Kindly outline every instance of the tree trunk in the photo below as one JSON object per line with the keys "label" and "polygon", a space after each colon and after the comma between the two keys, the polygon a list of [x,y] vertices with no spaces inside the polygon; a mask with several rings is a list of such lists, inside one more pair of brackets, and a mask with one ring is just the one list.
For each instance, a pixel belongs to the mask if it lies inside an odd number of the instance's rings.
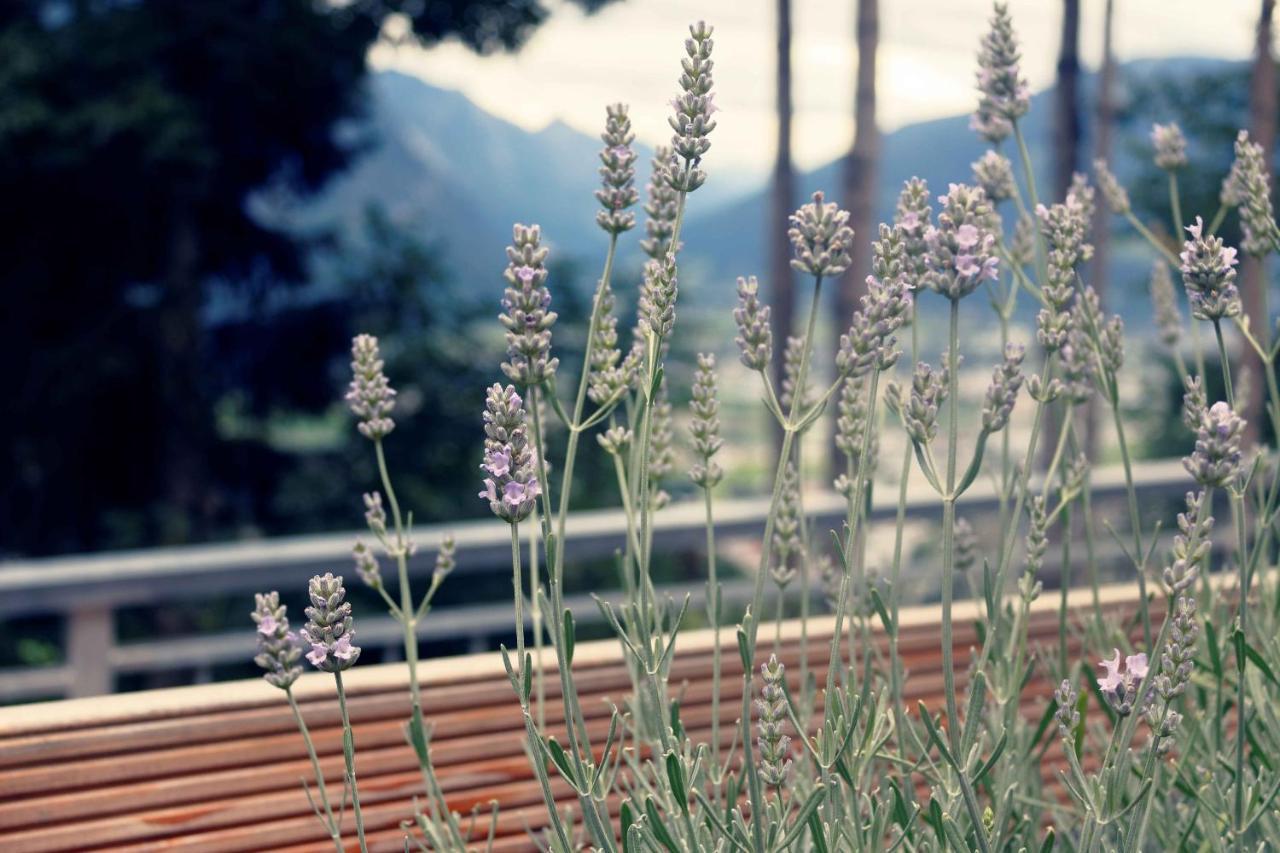
{"label": "tree trunk", "polygon": [[[1063,0],[1063,11],[1054,100],[1053,131],[1053,197],[1048,201],[1060,201],[1064,199],[1074,173],[1078,169],[1081,134],[1081,123],[1079,101],[1079,33],[1080,13],[1079,0]],[[1041,465],[1049,465],[1061,429],[1063,404],[1059,403],[1047,409],[1041,451]]]}
{"label": "tree trunk", "polygon": [[[879,34],[878,0],[858,0],[856,24],[857,63],[854,108],[855,127],[853,144],[845,163],[843,178],[843,201],[850,211],[850,223],[856,234],[849,269],[841,281],[836,296],[833,335],[835,342],[847,330],[852,313],[858,308],[860,298],[866,291],[865,280],[871,268],[871,245],[876,236],[877,167],[881,144],[880,134],[876,121],[876,58]],[[829,457],[832,478],[844,469],[832,442]]]}
{"label": "tree trunk", "polygon": [[[1275,0],[1263,0],[1256,32],[1255,54],[1250,83],[1250,130],[1252,140],[1262,147],[1270,175],[1276,140],[1276,84],[1274,59],[1272,47]],[[1265,260],[1245,254],[1241,263],[1241,289],[1245,311],[1254,332],[1265,343],[1271,340],[1267,293],[1269,284]],[[1244,364],[1252,375],[1248,398],[1244,402],[1244,416],[1247,420],[1247,440],[1256,441],[1262,436],[1263,390],[1266,386],[1263,363],[1249,347],[1241,347]],[[1269,364],[1265,369],[1273,369]]]}
{"label": "tree trunk", "polygon": [[[791,147],[792,100],[791,83],[791,0],[777,0],[776,102],[777,116],[777,145],[772,184],[771,214],[767,223],[766,245],[770,246],[771,291],[770,295],[775,333],[775,355],[772,367],[775,388],[781,389],[784,375],[784,352],[788,335],[793,334],[795,305],[794,274],[790,266],[792,248],[787,234],[789,217],[795,208],[796,196]],[[776,454],[780,449],[782,431],[771,415],[769,421]]]}
{"label": "tree trunk", "polygon": [[[1095,159],[1110,161],[1115,110],[1114,93],[1115,64],[1113,41],[1114,0],[1106,0],[1103,25],[1103,51],[1097,87],[1093,135]],[[1107,299],[1109,242],[1112,213],[1104,202],[1096,205],[1091,231],[1094,253],[1089,278],[1105,307]],[[1097,444],[1097,408],[1092,400],[1084,406],[1081,414],[1084,429],[1085,451],[1091,460],[1096,458]]]}

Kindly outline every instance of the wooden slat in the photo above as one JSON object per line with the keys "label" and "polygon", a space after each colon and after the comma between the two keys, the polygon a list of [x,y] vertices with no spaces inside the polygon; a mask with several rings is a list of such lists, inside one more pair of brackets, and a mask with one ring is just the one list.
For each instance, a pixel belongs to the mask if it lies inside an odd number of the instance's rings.
{"label": "wooden slat", "polygon": [[[24,853],[100,849],[233,851],[237,850],[332,850],[309,808],[299,782],[311,769],[280,692],[256,681],[0,710],[0,849]],[[428,715],[434,727],[433,756],[451,807],[464,813],[497,799],[502,805],[496,850],[530,850],[527,829],[543,826],[547,817],[525,753],[519,712],[495,654],[427,662],[421,669]],[[416,762],[401,733],[409,711],[402,664],[357,668],[348,674],[362,801],[374,850],[403,850],[400,822],[412,816],[412,798],[422,789]],[[573,669],[592,741],[599,745],[607,728],[610,702],[622,704],[631,686],[614,640],[580,644]],[[922,700],[935,713],[944,706],[935,607],[903,609],[899,647],[909,674],[905,686],[909,707]],[[671,690],[682,695],[682,719],[693,738],[709,739],[711,722],[710,631],[682,635],[671,671]],[[341,731],[328,675],[306,675],[296,687],[332,793],[341,789]],[[742,675],[732,630],[723,631],[722,743],[729,745],[741,702]],[[956,607],[957,681],[964,686],[977,609],[971,602]],[[1057,601],[1038,601],[1028,625],[1034,644],[1057,644]],[[819,681],[825,676],[831,620],[814,619],[809,636],[811,670]],[[798,684],[799,625],[786,623],[780,653],[793,684]],[[1038,715],[1053,685],[1036,678],[1023,693],[1024,713]],[[553,730],[563,723],[557,678],[548,676],[546,717]],[[1120,587],[1103,590],[1108,610],[1132,606],[1132,589]],[[571,792],[557,779],[554,791],[563,805],[573,804]],[[1053,747],[1044,765],[1045,780],[1053,781]],[[1086,595],[1072,593],[1072,607],[1087,605]],[[887,640],[877,632],[873,642],[882,654]],[[771,649],[771,637],[762,631],[762,652]]]}

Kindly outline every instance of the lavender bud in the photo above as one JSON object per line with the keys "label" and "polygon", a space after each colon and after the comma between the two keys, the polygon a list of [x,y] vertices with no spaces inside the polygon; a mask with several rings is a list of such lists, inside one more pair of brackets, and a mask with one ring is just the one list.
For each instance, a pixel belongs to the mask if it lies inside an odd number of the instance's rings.
{"label": "lavender bud", "polygon": [[978,549],[978,541],[971,524],[964,518],[956,518],[953,535],[955,548],[954,565],[956,570],[965,573],[976,567],[979,558]]}
{"label": "lavender bud", "polygon": [[1089,184],[1088,177],[1084,172],[1073,172],[1072,179],[1066,194],[1067,203],[1080,207],[1085,224],[1085,236],[1087,240],[1096,211],[1096,193],[1093,187]]}
{"label": "lavender bud", "polygon": [[873,275],[866,278],[867,292],[860,299],[861,307],[853,315],[849,331],[841,337],[836,359],[837,374],[848,377],[860,377],[872,369],[883,371],[893,366],[901,354],[893,333],[907,323],[913,300],[908,285],[910,261],[906,252],[906,242],[900,228],[880,224],[880,239],[873,244]]}
{"label": "lavender bud", "polygon": [[1094,164],[1094,170],[1098,185],[1101,190],[1105,202],[1112,213],[1118,215],[1127,215],[1131,210],[1131,204],[1128,194],[1109,167],[1106,161],[1102,159],[1095,159]]}
{"label": "lavender bud", "polygon": [[1015,225],[1012,239],[1008,247],[1009,258],[1013,266],[1019,269],[1025,269],[1034,263],[1036,223],[1029,215],[1021,215]]}
{"label": "lavender bud", "polygon": [[975,184],[981,187],[990,201],[994,204],[1013,198],[1017,192],[1012,166],[1008,158],[993,150],[987,150],[980,159],[971,164]]}
{"label": "lavender bud", "polygon": [[1020,368],[1025,355],[1025,348],[1019,344],[1007,343],[1005,349],[1003,362],[993,372],[992,380],[986,392],[982,413],[983,429],[989,433],[998,432],[1006,426],[1015,404],[1018,392],[1023,382],[1023,376]]}
{"label": "lavender bud", "polygon": [[256,625],[257,651],[253,661],[264,671],[263,678],[270,684],[283,690],[288,690],[302,673],[302,668],[297,663],[302,654],[297,635],[289,631],[286,606],[279,603],[279,592],[255,595],[255,610],[249,615]]}
{"label": "lavender bud", "polygon": [[648,466],[650,479],[655,482],[660,480],[671,472],[674,462],[674,434],[671,405],[665,375],[652,402],[649,431],[649,453]]}
{"label": "lavender bud", "polygon": [[844,272],[848,267],[854,232],[848,225],[849,213],[833,203],[826,203],[822,191],[813,193],[812,202],[801,207],[791,215],[788,235],[793,245],[795,257],[790,263],[794,269],[816,276],[835,276]]}
{"label": "lavender bud", "polygon": [[786,782],[792,763],[790,756],[790,738],[784,732],[787,715],[786,697],[782,686],[786,668],[777,659],[776,655],[771,655],[769,661],[761,666],[763,685],[760,698],[755,703],[759,712],[758,725],[759,772],[762,782],[771,787],[780,787]]}
{"label": "lavender bud", "polygon": [[599,303],[589,365],[588,398],[597,405],[605,405],[620,398],[629,386],[629,376],[621,363],[621,353],[618,346],[617,318],[613,312],[615,301],[612,289],[607,283],[602,283],[596,297]]}
{"label": "lavender bud", "polygon": [[1268,155],[1257,143],[1250,142],[1247,131],[1241,130],[1235,144],[1236,159],[1232,169],[1235,180],[1234,191],[1238,200],[1243,237],[1242,246],[1249,254],[1261,257],[1273,250],[1280,242],[1280,233],[1275,220],[1270,195],[1270,180],[1267,167]]}
{"label": "lavender bud", "polygon": [[518,224],[513,227],[513,244],[507,248],[508,265],[503,274],[507,284],[502,302],[503,312],[498,318],[506,331],[508,361],[502,363],[502,370],[511,381],[526,387],[540,384],[553,376],[558,365],[558,359],[551,357],[551,328],[559,315],[550,310],[551,296],[545,284],[548,272],[545,266],[548,250],[540,245],[540,228],[536,225],[529,227]]}
{"label": "lavender bud", "polygon": [[382,587],[382,580],[380,574],[380,568],[377,558],[365,543],[358,540],[353,547],[352,553],[357,574],[365,584],[374,589]]}
{"label": "lavender bud", "polygon": [[800,479],[794,461],[789,461],[784,469],[780,500],[774,524],[772,544],[776,560],[770,569],[771,576],[779,588],[784,588],[797,574],[791,562],[801,562],[805,556],[801,535],[802,519],[800,509]]}
{"label": "lavender bud", "polygon": [[365,507],[365,520],[370,531],[379,539],[384,539],[386,535],[386,523],[387,519],[382,501],[381,494],[377,492],[363,494],[363,500]]}
{"label": "lavender bud", "polygon": [[696,166],[710,147],[708,137],[717,125],[711,117],[718,108],[714,102],[711,55],[713,47],[712,28],[702,21],[689,27],[691,36],[685,43],[687,58],[682,61],[682,73],[679,82],[684,93],[671,101],[674,112],[668,121],[675,134],[672,138],[672,148],[686,162],[683,169],[674,169],[667,175],[673,188],[683,192],[693,192],[706,181],[706,174]]}
{"label": "lavender bud", "polygon": [[456,567],[456,539],[452,533],[448,533],[444,537],[437,553],[433,573],[434,582],[438,583],[443,582]]}
{"label": "lavender bud", "polygon": [[392,431],[395,425],[389,415],[394,406],[395,390],[390,387],[384,372],[384,364],[380,357],[377,337],[361,334],[353,338],[351,366],[353,377],[345,398],[352,412],[360,421],[358,429],[362,435],[371,440],[378,441]]}
{"label": "lavender bud", "polygon": [[1205,491],[1196,493],[1188,492],[1186,496],[1187,510],[1177,516],[1178,532],[1174,538],[1170,564],[1163,569],[1162,577],[1171,595],[1179,595],[1194,584],[1199,575],[1199,565],[1207,559],[1211,550],[1210,537],[1214,522],[1213,516],[1204,516],[1202,511],[1205,499]]}
{"label": "lavender bud", "polygon": [[606,452],[612,455],[621,455],[630,444],[632,439],[631,431],[625,427],[615,426],[597,435],[597,441]]}
{"label": "lavender bud", "polygon": [[1079,723],[1080,718],[1077,708],[1078,694],[1069,680],[1064,679],[1055,691],[1055,699],[1058,705],[1055,715],[1061,737],[1067,742],[1067,748],[1074,749],[1074,743],[1075,731]]}
{"label": "lavender bud", "polygon": [[1176,171],[1185,167],[1188,162],[1186,149],[1187,145],[1186,140],[1179,126],[1175,123],[1163,125],[1157,123],[1153,125],[1150,136],[1154,150],[1154,162],[1158,168],[1168,171]]}
{"label": "lavender bud", "polygon": [[[779,394],[779,402],[785,412],[790,410],[794,404],[796,393],[796,386],[804,353],[803,341],[800,337],[788,336],[783,358],[784,373]],[[801,409],[806,408],[814,402],[813,391],[806,379],[806,386],[799,395],[800,399],[799,405]],[[812,358],[812,348],[809,353]]]}
{"label": "lavender bud", "polygon": [[[863,383],[853,378],[848,378],[843,381],[837,407],[838,411],[835,429],[835,445],[847,457],[853,468],[865,479],[873,475],[878,452],[878,437],[874,425],[870,423],[871,413]],[[867,443],[868,458],[864,467],[862,455],[864,439]],[[837,485],[837,491],[844,491],[841,485]],[[850,489],[853,484],[844,484]],[[868,429],[872,430],[867,436]]]}
{"label": "lavender bud", "polygon": [[596,223],[608,233],[616,236],[634,227],[636,217],[627,210],[637,202],[638,194],[634,187],[635,163],[636,156],[631,146],[634,140],[627,106],[619,103],[607,107],[606,129],[601,136],[604,146],[599,155],[602,164],[599,170],[604,186],[594,194],[604,209],[597,213]]}
{"label": "lavender bud", "polygon": [[642,250],[653,260],[662,260],[669,253],[677,253],[680,247],[672,245],[671,241],[674,235],[675,222],[679,208],[679,193],[673,186],[674,179],[672,175],[674,154],[669,147],[659,146],[655,149],[652,164],[652,174],[646,188],[647,200],[644,209],[646,216],[646,239],[641,241]]}
{"label": "lavender bud", "polygon": [[1185,468],[1201,486],[1226,486],[1232,484],[1240,474],[1242,457],[1241,446],[1245,422],[1225,401],[1218,401],[1206,410],[1201,410],[1193,453],[1183,460]]}
{"label": "lavender bud", "polygon": [[361,649],[351,644],[354,634],[350,603],[344,601],[346,594],[342,577],[327,574],[314,576],[309,583],[308,593],[311,605],[305,609],[308,621],[300,633],[302,639],[309,647],[306,657],[316,668],[329,672],[341,672],[356,664]]}
{"label": "lavender bud", "polygon": [[914,177],[905,183],[898,197],[894,221],[895,229],[901,236],[906,262],[907,286],[911,292],[921,289],[929,269],[927,234],[932,225],[932,211],[927,183],[918,177]]}
{"label": "lavender bud", "polygon": [[637,308],[641,330],[653,335],[660,341],[668,337],[673,329],[675,318],[675,305],[678,294],[678,287],[675,255],[669,253],[663,261],[649,261],[646,265]]}
{"label": "lavender bud", "polygon": [[1047,532],[1048,522],[1044,499],[1037,495],[1032,497],[1028,507],[1029,516],[1028,531],[1025,543],[1025,561],[1024,570],[1018,585],[1019,591],[1024,601],[1028,604],[1038,598],[1042,590],[1042,583],[1036,579],[1042,567],[1048,544]]}
{"label": "lavender bud", "polygon": [[1239,293],[1235,283],[1237,261],[1235,248],[1225,246],[1221,238],[1203,235],[1203,220],[1197,216],[1195,224],[1185,227],[1192,239],[1187,240],[1180,256],[1183,281],[1187,291],[1192,315],[1199,319],[1211,321],[1240,314],[1242,309]]}
{"label": "lavender bud", "polygon": [[723,473],[719,465],[712,459],[724,444],[720,436],[719,406],[714,354],[700,353],[697,357],[697,368],[695,372],[690,407],[692,415],[690,429],[697,461],[690,471],[690,477],[695,484],[707,489],[714,487],[722,479]]}
{"label": "lavender bud", "polygon": [[1046,384],[1038,374],[1032,374],[1026,381],[1027,390],[1030,397],[1040,403],[1047,404],[1054,402],[1064,393],[1064,385],[1056,378],[1050,379]]}
{"label": "lavender bud", "polygon": [[1196,619],[1197,605],[1194,597],[1178,596],[1169,639],[1161,656],[1161,670],[1154,683],[1155,688],[1162,698],[1167,702],[1184,692],[1194,668],[1195,645],[1199,630]]}
{"label": "lavender bud", "polygon": [[1162,343],[1171,349],[1176,348],[1181,339],[1182,329],[1176,294],[1170,273],[1165,263],[1159,259],[1153,262],[1150,280],[1150,291],[1155,313],[1156,326]]}
{"label": "lavender bud", "polygon": [[985,280],[996,280],[998,276],[998,259],[995,254],[995,237],[988,226],[992,210],[981,188],[951,183],[948,193],[938,199],[943,208],[938,214],[936,227],[930,228],[926,235],[929,252],[930,271],[925,283],[931,289],[951,299],[959,299],[971,293]]}
{"label": "lavender bud", "polygon": [[770,323],[770,308],[758,299],[758,281],[754,275],[747,279],[737,278],[738,304],[733,313],[738,330],[735,341],[738,346],[742,363],[753,371],[765,371],[772,360],[772,333]]}
{"label": "lavender bud", "polygon": [[970,121],[970,127],[990,142],[1000,142],[1012,132],[1012,123],[1028,111],[1030,102],[1028,85],[1020,70],[1020,55],[1012,23],[1005,4],[996,2],[988,33],[983,36],[978,57],[977,87],[979,91],[979,104]]}
{"label": "lavender bud", "polygon": [[489,388],[486,397],[486,409],[483,415],[485,435],[485,454],[481,469],[486,475],[483,479],[484,490],[479,493],[480,498],[488,501],[492,512],[508,522],[515,523],[528,517],[542,491],[537,474],[537,456],[528,438],[523,402],[513,386],[496,384]]}
{"label": "lavender bud", "polygon": [[946,358],[943,358],[943,367],[936,371],[924,362],[917,363],[913,373],[910,399],[902,413],[907,432],[914,441],[921,444],[927,444],[935,438],[938,427],[938,412],[940,405],[946,400],[949,377]]}

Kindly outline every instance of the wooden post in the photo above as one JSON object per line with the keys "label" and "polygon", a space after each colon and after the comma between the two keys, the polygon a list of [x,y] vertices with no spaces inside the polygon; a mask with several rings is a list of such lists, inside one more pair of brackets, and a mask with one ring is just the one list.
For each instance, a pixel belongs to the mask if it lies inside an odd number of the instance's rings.
{"label": "wooden post", "polygon": [[115,641],[114,632],[113,612],[108,605],[88,604],[68,612],[65,632],[67,662],[73,674],[69,695],[74,698],[103,695],[113,692],[114,687],[114,673],[111,669],[110,654]]}

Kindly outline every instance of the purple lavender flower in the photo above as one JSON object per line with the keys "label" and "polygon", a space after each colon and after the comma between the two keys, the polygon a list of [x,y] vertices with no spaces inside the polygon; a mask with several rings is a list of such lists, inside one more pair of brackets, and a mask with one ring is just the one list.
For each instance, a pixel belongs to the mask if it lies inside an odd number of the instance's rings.
{"label": "purple lavender flower", "polygon": [[550,310],[551,296],[546,286],[547,271],[545,266],[548,250],[542,245],[540,228],[536,225],[529,227],[518,224],[513,227],[513,244],[507,248],[508,266],[503,273],[508,285],[505,289],[499,319],[506,332],[508,360],[502,364],[502,369],[509,379],[525,387],[539,384],[555,375],[559,360],[551,356],[552,328],[559,315]]}
{"label": "purple lavender flower", "polygon": [[257,651],[253,661],[264,671],[264,679],[272,685],[287,691],[302,673],[302,668],[297,663],[302,654],[297,635],[289,631],[289,623],[286,615],[287,607],[279,603],[279,593],[255,594],[255,609],[250,615],[256,625]]}
{"label": "purple lavender flower", "polygon": [[982,188],[990,201],[994,204],[1013,198],[1017,192],[1012,166],[1008,158],[993,150],[987,150],[980,159],[971,164],[975,184]]}
{"label": "purple lavender flower", "polygon": [[1250,141],[1248,131],[1240,130],[1235,145],[1235,160],[1223,190],[1223,201],[1229,200],[1239,205],[1242,230],[1242,248],[1251,255],[1264,256],[1280,244],[1280,230],[1277,226],[1270,196],[1270,179],[1268,173],[1268,157],[1259,144]]}
{"label": "purple lavender flower", "polygon": [[1126,656],[1122,667],[1119,649],[1115,649],[1113,659],[1100,661],[1099,665],[1104,671],[1104,675],[1097,679],[1098,686],[1118,715],[1125,716],[1132,712],[1137,699],[1138,690],[1142,681],[1148,675],[1148,661],[1145,653]]}
{"label": "purple lavender flower", "polygon": [[925,239],[928,246],[930,271],[926,279],[926,286],[951,299],[959,299],[971,293],[984,281],[998,279],[998,259],[995,254],[995,237],[990,228],[990,220],[993,212],[982,188],[951,183],[947,194],[937,198],[942,207],[937,217],[938,224],[926,232]]}
{"label": "purple lavender flower", "polygon": [[394,406],[395,391],[390,386],[384,372],[384,363],[380,358],[377,338],[362,333],[353,339],[351,365],[353,377],[345,398],[351,410],[360,421],[358,429],[362,435],[376,442],[392,431],[395,425],[389,415]]}
{"label": "purple lavender flower", "polygon": [[1154,150],[1154,161],[1158,168],[1168,171],[1175,171],[1185,167],[1188,163],[1186,140],[1179,126],[1175,122],[1166,125],[1154,124],[1151,131],[1151,139]]}
{"label": "purple lavender flower", "polygon": [[686,193],[694,191],[706,181],[706,174],[696,166],[711,146],[708,137],[717,125],[711,116],[717,109],[714,100],[711,56],[713,45],[711,37],[713,29],[703,21],[690,26],[690,37],[685,43],[687,58],[682,61],[682,73],[679,80],[683,93],[672,100],[673,114],[668,120],[673,132],[671,147],[686,162],[684,167],[671,170],[667,176],[673,188]]}
{"label": "purple lavender flower", "polygon": [[601,166],[599,170],[603,183],[603,187],[595,192],[596,198],[604,209],[597,212],[596,223],[606,232],[615,236],[630,230],[635,225],[635,216],[627,210],[637,202],[638,194],[634,187],[635,155],[631,148],[634,138],[628,113],[628,107],[623,104],[614,104],[607,107],[606,128],[601,138],[606,146],[600,153]]}
{"label": "purple lavender flower", "polygon": [[492,512],[499,517],[512,523],[522,520],[530,514],[541,491],[536,469],[536,453],[528,438],[523,402],[514,387],[494,384],[486,394],[486,410],[483,415],[485,435],[485,453],[481,468],[485,475],[479,497],[488,501]]}
{"label": "purple lavender flower", "polygon": [[1182,274],[1193,316],[1199,319],[1212,321],[1240,314],[1242,309],[1239,292],[1235,284],[1237,259],[1236,248],[1225,246],[1221,238],[1204,234],[1203,220],[1197,216],[1195,223],[1185,228],[1192,237],[1185,242],[1180,257]]}
{"label": "purple lavender flower", "polygon": [[848,225],[849,213],[834,203],[825,202],[823,193],[819,191],[813,194],[811,202],[799,208],[790,218],[789,237],[793,245],[795,256],[791,262],[793,269],[815,276],[835,276],[847,270],[854,232]]}
{"label": "purple lavender flower", "polygon": [[1204,486],[1227,486],[1234,482],[1240,474],[1242,457],[1241,443],[1243,438],[1245,422],[1225,401],[1218,401],[1208,408],[1199,410],[1199,422],[1197,426],[1195,447],[1192,454],[1184,459],[1184,466],[1197,482]]}
{"label": "purple lavender flower", "polygon": [[305,609],[308,621],[300,633],[302,639],[308,646],[307,659],[314,667],[329,672],[345,671],[356,663],[361,650],[351,643],[354,633],[350,602],[344,601],[346,593],[342,577],[327,573],[312,578],[309,584],[308,593],[311,605]]}
{"label": "purple lavender flower", "polygon": [[765,371],[772,360],[772,332],[770,322],[771,308],[760,301],[758,281],[754,275],[747,279],[737,278],[738,304],[733,313],[738,332],[735,341],[738,346],[742,363],[753,371]]}
{"label": "purple lavender flower", "polygon": [[1012,133],[1012,123],[1028,111],[1030,102],[1028,85],[1020,70],[1020,54],[1007,6],[996,2],[988,33],[983,36],[978,57],[977,87],[979,91],[979,103],[969,126],[989,141],[998,143]]}
{"label": "purple lavender flower", "polygon": [[982,413],[983,429],[989,433],[998,432],[1007,425],[1023,381],[1021,365],[1025,355],[1025,348],[1020,344],[1008,343],[1005,349],[1003,361],[993,372],[992,380],[987,390]]}
{"label": "purple lavender flower", "polygon": [[679,192],[674,187],[674,153],[669,147],[659,146],[654,149],[651,177],[646,187],[647,200],[644,209],[646,216],[645,228],[646,238],[641,241],[641,248],[653,260],[662,260],[669,252],[677,253],[681,246],[671,244],[680,201]]}

